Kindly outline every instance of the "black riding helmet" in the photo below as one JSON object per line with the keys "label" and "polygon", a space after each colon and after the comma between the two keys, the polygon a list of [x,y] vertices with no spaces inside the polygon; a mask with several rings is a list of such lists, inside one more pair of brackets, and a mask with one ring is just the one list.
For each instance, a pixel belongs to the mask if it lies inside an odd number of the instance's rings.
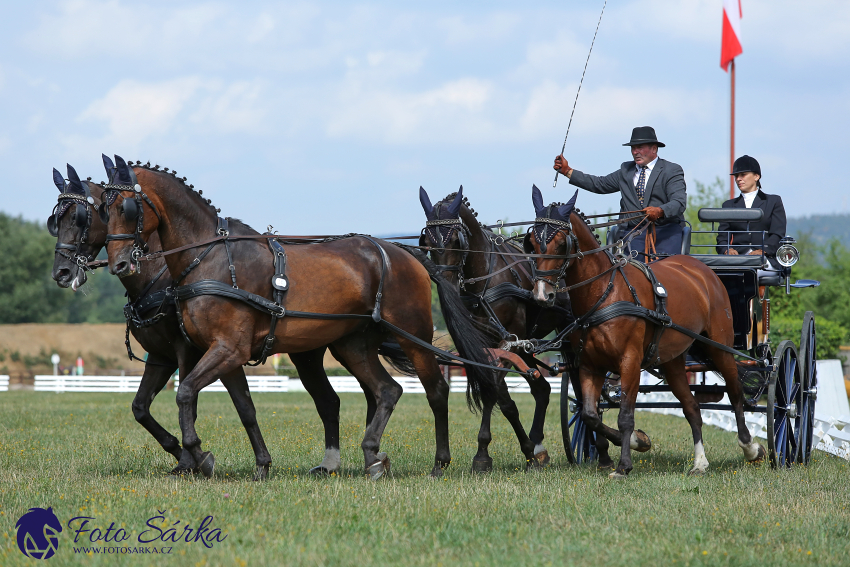
{"label": "black riding helmet", "polygon": [[[735,175],[739,173],[752,172],[758,174],[761,178],[761,170],[758,161],[752,157],[747,155],[743,155],[735,160],[732,173],[729,175]],[[757,187],[761,188],[760,179],[757,183]]]}

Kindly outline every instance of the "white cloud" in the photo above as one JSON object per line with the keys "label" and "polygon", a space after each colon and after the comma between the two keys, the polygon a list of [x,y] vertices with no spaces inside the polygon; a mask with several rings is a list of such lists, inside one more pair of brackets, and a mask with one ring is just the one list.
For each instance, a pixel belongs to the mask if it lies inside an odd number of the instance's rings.
{"label": "white cloud", "polygon": [[165,134],[172,128],[178,115],[203,82],[194,76],[170,81],[152,84],[146,84],[133,80],[124,80],[111,89],[104,97],[93,102],[83,111],[78,120],[83,123],[93,121],[106,123],[110,138],[123,144],[134,147],[149,136]]}
{"label": "white cloud", "polygon": [[489,82],[473,78],[465,78],[445,83],[436,88],[417,93],[402,93],[390,90],[363,89],[358,85],[340,91],[337,111],[328,119],[327,130],[332,137],[348,137],[405,143],[443,138],[452,142],[478,139],[481,131],[490,129],[488,121],[482,114],[492,94],[492,86]]}

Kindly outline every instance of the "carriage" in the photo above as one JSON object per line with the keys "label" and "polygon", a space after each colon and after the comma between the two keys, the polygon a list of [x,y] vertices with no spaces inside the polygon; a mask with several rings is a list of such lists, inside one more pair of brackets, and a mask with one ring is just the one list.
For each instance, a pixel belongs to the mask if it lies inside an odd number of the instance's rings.
{"label": "carriage", "polygon": [[[766,270],[764,255],[731,255],[698,253],[716,245],[690,244],[694,234],[716,235],[714,222],[752,222],[761,220],[762,209],[704,209],[698,212],[699,221],[712,224],[711,231],[694,231],[683,222],[683,253],[700,260],[716,274],[726,288],[731,304],[734,333],[734,347],[742,355],[737,357],[738,375],[745,393],[745,412],[765,414],[769,460],[773,467],[788,467],[795,463],[807,464],[811,455],[814,412],[817,394],[816,341],[815,318],[811,312],[806,312],[802,326],[799,350],[791,340],[784,340],[774,348],[770,341],[770,290],[784,288],[786,294],[793,288],[815,287],[820,283],[811,279],[791,282],[791,269],[800,256],[791,237],[784,237],[777,252],[778,270]],[[570,462],[581,463],[596,459],[595,435],[582,420],[580,394],[568,395],[570,375],[565,371],[562,375],[561,415],[563,442]],[[706,378],[713,369],[711,362],[689,352],[686,364],[690,376],[700,377],[689,387],[694,394],[718,399],[726,393],[726,385],[708,384]],[[619,408],[620,390],[613,375],[607,381],[598,406],[600,410]],[[649,384],[645,378],[639,388],[640,395],[671,391],[657,368],[647,368],[645,376],[659,379],[657,384]],[[677,401],[637,401],[636,408],[682,408]],[[699,403],[700,410],[732,410],[732,405],[720,403]],[[616,227],[608,231],[608,245],[616,239]],[[730,230],[728,241],[732,243],[735,232]]]}

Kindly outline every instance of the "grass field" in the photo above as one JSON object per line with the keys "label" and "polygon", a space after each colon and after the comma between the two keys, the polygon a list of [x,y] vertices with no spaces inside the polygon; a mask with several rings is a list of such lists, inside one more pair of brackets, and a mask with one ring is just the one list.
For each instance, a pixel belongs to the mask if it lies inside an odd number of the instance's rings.
{"label": "grass field", "polygon": [[[560,440],[557,395],[550,406],[546,443],[554,462],[547,471],[525,474],[520,452],[505,419],[495,416],[492,451],[497,471],[486,477],[469,475],[478,424],[456,394],[451,403],[453,463],[441,481],[427,479],[433,456],[433,425],[425,396],[403,396],[385,434],[383,447],[392,459],[392,476],[374,483],[363,478],[360,444],[365,413],[363,397],[353,394],[342,395],[342,476],[324,479],[311,478],[305,471],[322,459],[322,428],[310,398],[304,394],[256,394],[259,421],[274,460],[270,481],[252,484],[253,454],[226,394],[201,394],[198,427],[205,448],[216,453],[216,479],[174,481],[164,477],[174,463],[132,418],[129,394],[0,393],[0,565],[31,565],[36,562],[21,554],[15,542],[15,522],[29,507],[52,507],[64,527],[58,552],[44,563],[52,565],[435,565],[850,565],[850,495],[847,462],[816,452],[810,467],[783,471],[745,465],[733,435],[707,426],[704,430],[711,473],[698,479],[685,476],[693,450],[685,420],[638,412],[637,424],[651,435],[654,445],[625,482],[614,482],[592,468],[567,466]],[[98,545],[140,547],[136,536],[145,530],[156,535],[145,523],[160,512],[165,516],[152,522],[164,531],[178,521],[195,527],[208,515],[227,538],[208,549],[200,543],[157,543],[173,547],[170,555],[84,555],[73,549],[92,546],[85,534],[76,543],[67,522],[74,516],[91,516],[89,528],[123,527],[132,537],[124,542]],[[177,433],[174,392],[164,392],[154,405],[155,417]],[[523,416],[531,415],[531,396],[517,396]]]}

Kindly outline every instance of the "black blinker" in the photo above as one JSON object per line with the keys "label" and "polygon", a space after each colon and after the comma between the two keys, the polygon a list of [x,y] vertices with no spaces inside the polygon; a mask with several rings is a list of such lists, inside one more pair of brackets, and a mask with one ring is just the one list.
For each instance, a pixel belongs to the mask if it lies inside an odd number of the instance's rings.
{"label": "black blinker", "polygon": [[56,219],[56,215],[52,213],[48,218],[46,223],[49,234],[54,237],[58,237],[58,229]]}
{"label": "black blinker", "polygon": [[75,224],[80,228],[84,228],[88,223],[88,212],[86,206],[81,204],[77,204],[75,212]]}
{"label": "black blinker", "polygon": [[523,251],[530,254],[534,252],[533,246],[530,239],[531,235],[531,229],[525,236],[523,242]]}
{"label": "black blinker", "polygon": [[126,198],[123,203],[124,216],[126,220],[131,221],[138,219],[138,213],[139,213],[136,201],[132,198]]}
{"label": "black blinker", "polygon": [[109,220],[109,213],[107,201],[103,201],[98,208],[98,214],[101,221],[104,225],[108,224]]}

